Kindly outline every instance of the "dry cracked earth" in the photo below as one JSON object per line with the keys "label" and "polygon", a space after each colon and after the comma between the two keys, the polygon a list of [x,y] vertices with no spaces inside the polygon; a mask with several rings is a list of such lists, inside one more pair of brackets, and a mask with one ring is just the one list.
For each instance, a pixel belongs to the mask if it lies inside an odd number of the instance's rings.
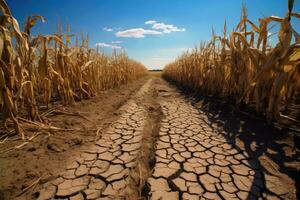
{"label": "dry cracked earth", "polygon": [[[90,148],[85,150],[79,158],[72,158],[67,168],[60,173],[57,178],[44,183],[39,193],[38,200],[55,199],[68,199],[72,200],[93,199],[151,199],[155,200],[164,199],[168,200],[185,199],[189,200],[196,199],[295,199],[295,185],[287,185],[277,176],[265,173],[261,168],[259,161],[250,157],[247,153],[231,143],[226,137],[213,127],[205,113],[194,107],[173,87],[159,78],[152,78],[120,109],[121,114],[118,120],[114,122]],[[154,116],[150,112],[160,113],[159,122],[149,119]],[[145,150],[149,154],[145,163],[141,162],[141,155],[145,155]],[[150,143],[145,144],[147,134],[153,138]],[[147,104],[150,95],[155,102]],[[143,164],[148,166],[143,168]]]}

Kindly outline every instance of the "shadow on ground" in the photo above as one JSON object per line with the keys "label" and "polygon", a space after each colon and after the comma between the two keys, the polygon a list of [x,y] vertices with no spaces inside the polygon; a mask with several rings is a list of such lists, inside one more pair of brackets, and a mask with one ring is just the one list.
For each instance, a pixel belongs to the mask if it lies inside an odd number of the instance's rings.
{"label": "shadow on ground", "polygon": [[[236,149],[245,151],[248,155],[250,165],[255,169],[258,161],[260,164],[259,169],[264,175],[264,179],[272,179],[265,182],[264,188],[266,189],[270,195],[277,194],[285,191],[277,191],[276,182],[282,184],[286,183],[286,189],[293,181],[295,182],[297,199],[300,199],[300,148],[300,137],[296,134],[300,133],[290,131],[284,128],[276,128],[269,125],[263,120],[253,117],[245,113],[236,110],[230,105],[212,97],[205,96],[201,94],[197,94],[186,88],[178,87],[187,100],[191,102],[193,106],[206,113],[210,122],[212,127],[219,129],[226,139],[229,144],[233,145]],[[258,192],[260,193],[264,190],[257,191],[255,180],[254,178],[251,190],[253,194]],[[265,184],[268,183],[272,182],[275,184]],[[249,195],[248,199],[251,199]]]}

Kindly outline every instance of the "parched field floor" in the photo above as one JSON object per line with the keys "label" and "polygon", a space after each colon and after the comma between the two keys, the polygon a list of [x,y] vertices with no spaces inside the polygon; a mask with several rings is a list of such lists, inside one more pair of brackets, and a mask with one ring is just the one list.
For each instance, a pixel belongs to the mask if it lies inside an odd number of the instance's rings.
{"label": "parched field floor", "polygon": [[[243,131],[243,125],[237,130],[224,125],[241,117],[233,113],[229,119],[223,123],[215,123],[217,118],[221,122],[220,114],[214,114],[201,105],[182,94],[177,88],[158,77],[151,77],[139,82],[139,87],[129,87],[123,96],[118,96],[114,98],[124,98],[118,107],[103,109],[109,117],[96,119],[96,114],[88,117],[95,122],[105,121],[104,125],[98,126],[96,138],[95,134],[84,144],[53,153],[58,156],[62,155],[61,160],[55,159],[55,170],[47,169],[47,173],[43,173],[43,169],[37,165],[38,173],[31,179],[19,177],[19,182],[24,181],[24,186],[19,186],[16,180],[6,178],[1,190],[3,199],[35,199],[42,200],[51,199],[72,200],[95,199],[140,199],[169,200],[184,199],[188,200],[199,199],[209,199],[213,200],[222,199],[297,199],[299,185],[299,159],[299,152],[292,140],[285,136],[281,136],[280,141],[274,136],[276,131],[259,121],[254,121],[244,116],[242,124],[252,124]],[[11,152],[1,156],[1,162],[7,167],[1,170],[1,178],[13,173],[13,169],[7,169],[16,154]],[[21,191],[38,177],[38,184],[23,193]],[[39,150],[29,151],[30,145],[20,155],[31,154]],[[84,135],[77,133],[78,138],[84,140]],[[258,148],[267,144],[269,148]],[[39,163],[39,158],[32,161]],[[33,167],[26,169],[35,171]],[[22,160],[21,156],[14,159]],[[265,141],[259,135],[264,135]],[[17,187],[11,186],[16,182]],[[67,154],[63,152],[76,152]],[[92,108],[97,110],[97,105]],[[4,163],[9,158],[10,162]],[[10,185],[9,189],[4,184]],[[76,123],[86,123],[81,121]]]}

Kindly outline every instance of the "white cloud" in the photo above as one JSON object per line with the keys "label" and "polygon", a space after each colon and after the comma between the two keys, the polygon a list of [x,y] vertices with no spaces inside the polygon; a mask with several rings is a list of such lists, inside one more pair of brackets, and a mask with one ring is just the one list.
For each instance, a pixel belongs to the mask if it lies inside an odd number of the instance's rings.
{"label": "white cloud", "polygon": [[114,30],[111,28],[104,27],[103,30],[108,32],[112,32]]}
{"label": "white cloud", "polygon": [[184,47],[180,48],[180,51],[185,52],[189,51],[193,51],[194,48],[189,48]]}
{"label": "white cloud", "polygon": [[145,22],[145,24],[149,24],[152,25],[152,29],[159,30],[166,34],[174,32],[183,32],[187,30],[184,28],[179,28],[171,24],[166,24],[162,22],[158,22],[154,20],[149,20]]}
{"label": "white cloud", "polygon": [[98,42],[100,43],[96,43],[95,46],[103,47],[115,49],[121,49],[122,47],[121,46],[113,45],[105,43]]}
{"label": "white cloud", "polygon": [[166,24],[162,22],[158,22],[154,20],[149,20],[145,22],[145,24],[150,25],[152,29],[137,28],[133,28],[121,31],[118,31],[115,35],[118,37],[138,38],[142,38],[146,36],[144,35],[157,35],[168,34],[174,32],[183,32],[187,30],[184,28],[179,28],[171,24]]}
{"label": "white cloud", "polygon": [[122,31],[118,31],[115,35],[118,37],[126,37],[131,38],[129,37],[136,38],[142,38],[146,36],[144,35],[161,35],[162,33],[162,32],[140,28],[132,28],[134,29],[129,29]]}
{"label": "white cloud", "polygon": [[181,55],[188,50],[190,50],[193,48],[181,47],[175,47],[173,48],[164,48],[152,50],[149,50],[146,54],[150,56],[142,56],[140,57],[136,56],[135,58],[139,60],[149,69],[163,69],[163,67],[172,62],[179,56]]}
{"label": "white cloud", "polygon": [[270,37],[276,35],[276,33],[268,32],[267,31],[267,36]]}
{"label": "white cloud", "polygon": [[157,22],[154,20],[149,20],[144,23],[146,24],[153,24]]}
{"label": "white cloud", "polygon": [[120,41],[113,41],[110,43],[115,44],[120,44],[124,42]]}
{"label": "white cloud", "polygon": [[146,58],[142,60],[142,63],[146,66],[147,66],[148,69],[161,69],[166,65],[174,60],[173,58],[169,57],[151,57],[153,58],[149,57],[151,58]]}

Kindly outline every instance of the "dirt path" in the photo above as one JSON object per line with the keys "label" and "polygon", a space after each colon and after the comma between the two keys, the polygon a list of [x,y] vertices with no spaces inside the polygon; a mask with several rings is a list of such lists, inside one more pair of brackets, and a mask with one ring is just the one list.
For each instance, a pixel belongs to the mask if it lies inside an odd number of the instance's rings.
{"label": "dirt path", "polygon": [[[210,199],[214,200],[219,199],[256,199],[260,198],[275,199],[295,199],[295,186],[292,180],[288,177],[275,172],[274,174],[265,174],[260,165],[259,161],[249,157],[246,152],[235,146],[214,128],[206,115],[195,108],[178,93],[162,82],[158,87],[161,95],[160,102],[163,111],[164,117],[162,121],[155,153],[156,161],[153,174],[148,180],[148,190],[150,199],[199,199]],[[272,167],[268,167],[272,172]]]}
{"label": "dirt path", "polygon": [[[101,129],[100,137],[87,145],[78,149],[78,154],[69,154],[70,156],[58,172],[46,179],[42,179],[37,186],[32,189],[32,195],[25,194],[15,199],[67,199],[71,200],[92,199],[164,199],[168,200],[181,199],[296,199],[296,178],[282,171],[275,162],[268,158],[263,152],[260,157],[255,157],[234,141],[231,132],[221,126],[216,125],[204,108],[198,108],[174,87],[161,79],[152,77],[145,82],[138,90],[131,90],[123,106],[116,111],[117,115],[107,120],[110,125]],[[269,129],[262,130],[254,127],[251,131],[258,134]],[[294,160],[299,154],[298,148],[289,160]],[[284,157],[279,150],[276,157]],[[250,136],[248,140],[254,140]]]}
{"label": "dirt path", "polygon": [[103,134],[102,138],[96,141],[94,145],[83,153],[61,173],[58,179],[46,183],[40,193],[39,199],[61,198],[80,199],[93,199],[97,198],[112,199],[118,197],[125,197],[131,194],[131,181],[132,177],[131,172],[136,166],[142,144],[143,132],[146,122],[146,114],[143,106],[139,105],[138,101],[144,95],[149,92],[150,85],[152,80],[150,78],[135,95],[132,99],[131,99],[120,109],[121,115],[118,120],[113,123]]}
{"label": "dirt path", "polygon": [[[40,114],[48,113],[47,118],[48,123],[54,126],[69,129],[75,129],[75,131],[63,132],[62,131],[48,132],[36,130],[27,130],[25,135],[29,138],[38,133],[36,137],[20,148],[9,151],[6,151],[24,143],[18,135],[8,138],[5,142],[0,144],[0,152],[4,151],[5,153],[0,153],[0,199],[9,200],[14,199],[26,188],[40,178],[41,183],[53,178],[69,165],[69,162],[80,156],[81,153],[95,143],[95,137],[99,136],[119,118],[121,113],[120,107],[127,103],[129,99],[133,97],[136,92],[141,88],[150,77],[149,76],[127,84],[120,87],[101,92],[98,96],[84,101],[78,102],[74,106],[62,107],[64,112],[57,112],[56,107],[60,108],[59,104],[50,109],[53,112],[41,111]],[[39,188],[37,184],[18,198],[20,199],[37,199]],[[67,113],[76,113],[74,115]]]}

